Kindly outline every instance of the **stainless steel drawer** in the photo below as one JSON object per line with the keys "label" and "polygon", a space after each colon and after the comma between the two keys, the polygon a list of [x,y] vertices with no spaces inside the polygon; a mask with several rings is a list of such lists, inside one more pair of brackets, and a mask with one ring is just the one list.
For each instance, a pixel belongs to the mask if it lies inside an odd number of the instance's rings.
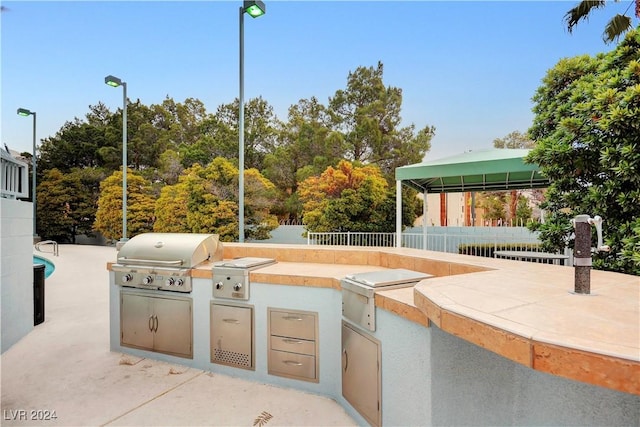
{"label": "stainless steel drawer", "polygon": [[298,378],[316,379],[316,361],[314,356],[303,355],[275,350],[269,351],[268,374],[275,374],[283,376]]}
{"label": "stainless steel drawer", "polygon": [[273,335],[310,340],[315,340],[316,320],[316,316],[310,314],[306,314],[294,311],[284,311],[270,310],[270,334]]}
{"label": "stainless steel drawer", "polygon": [[282,337],[276,336],[271,336],[270,339],[271,344],[270,349],[294,353],[310,355],[315,357],[315,341],[303,340],[295,338]]}

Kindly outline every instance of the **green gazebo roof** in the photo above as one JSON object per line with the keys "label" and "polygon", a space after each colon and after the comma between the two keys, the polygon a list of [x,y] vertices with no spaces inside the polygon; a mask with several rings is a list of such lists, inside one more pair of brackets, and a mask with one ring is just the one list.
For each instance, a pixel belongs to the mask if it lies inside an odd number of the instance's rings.
{"label": "green gazebo roof", "polygon": [[429,193],[441,193],[475,191],[493,191],[549,187],[550,181],[539,173],[539,165],[523,162],[530,149],[492,149],[492,150],[472,151],[461,154],[440,159],[396,168],[395,174],[396,179],[420,191],[425,191]]}

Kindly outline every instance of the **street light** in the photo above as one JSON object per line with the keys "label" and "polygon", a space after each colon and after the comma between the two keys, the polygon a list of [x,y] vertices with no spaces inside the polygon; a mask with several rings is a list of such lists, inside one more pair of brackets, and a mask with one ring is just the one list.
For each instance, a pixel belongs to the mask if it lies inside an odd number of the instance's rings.
{"label": "street light", "polygon": [[248,13],[251,17],[255,18],[266,14],[266,6],[261,0],[245,0],[239,10],[239,242],[244,242],[244,170],[244,75],[244,12]]}
{"label": "street light", "polygon": [[122,229],[122,237],[120,241],[123,242],[127,241],[127,164],[127,83],[116,77],[109,74],[105,79],[105,84],[106,84],[112,87],[116,87],[123,86],[123,137],[122,141],[123,151],[123,171],[122,198],[123,202],[122,213],[123,218]]}
{"label": "street light", "polygon": [[31,115],[33,116],[33,125],[32,166],[32,194],[33,216],[33,237],[36,238],[38,237],[36,230],[36,113],[37,112],[22,108],[17,108],[17,114],[24,117]]}

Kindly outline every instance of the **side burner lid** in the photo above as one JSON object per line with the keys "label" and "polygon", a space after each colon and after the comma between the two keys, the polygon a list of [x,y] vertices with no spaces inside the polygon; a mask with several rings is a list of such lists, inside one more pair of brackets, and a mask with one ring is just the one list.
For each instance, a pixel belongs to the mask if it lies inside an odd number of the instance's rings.
{"label": "side burner lid", "polygon": [[245,269],[268,265],[276,263],[275,259],[268,258],[250,257],[240,257],[242,258],[230,259],[232,260],[219,261],[213,264],[214,267],[246,268]]}
{"label": "side burner lid", "polygon": [[374,271],[368,272],[351,274],[344,276],[348,279],[360,284],[374,288],[409,283],[415,283],[433,276],[428,274],[404,269],[389,269],[387,270]]}

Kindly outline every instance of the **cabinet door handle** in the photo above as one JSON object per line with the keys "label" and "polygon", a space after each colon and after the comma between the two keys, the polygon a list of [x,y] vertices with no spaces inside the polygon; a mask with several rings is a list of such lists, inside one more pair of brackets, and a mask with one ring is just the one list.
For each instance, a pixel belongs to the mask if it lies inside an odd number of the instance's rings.
{"label": "cabinet door handle", "polygon": [[345,373],[346,372],[348,367],[348,354],[345,348],[344,350],[343,348],[344,369]]}
{"label": "cabinet door handle", "polygon": [[157,315],[154,316],[155,320],[155,325],[154,332],[157,332],[159,324]]}
{"label": "cabinet door handle", "polygon": [[154,317],[152,314],[149,318],[148,323],[148,327],[151,332],[153,332],[154,324]]}
{"label": "cabinet door handle", "polygon": [[287,315],[289,316],[285,316],[282,318],[286,320],[297,321],[302,321],[303,319],[301,317],[297,316]]}
{"label": "cabinet door handle", "polygon": [[283,361],[284,364],[292,366],[302,366],[303,364],[299,362],[288,360]]}
{"label": "cabinet door handle", "polygon": [[284,342],[290,344],[303,344],[303,342],[302,341],[288,338],[284,338],[283,341]]}
{"label": "cabinet door handle", "polygon": [[223,322],[227,323],[231,323],[236,324],[240,323],[239,320],[236,319],[226,318],[222,320],[224,321]]}

